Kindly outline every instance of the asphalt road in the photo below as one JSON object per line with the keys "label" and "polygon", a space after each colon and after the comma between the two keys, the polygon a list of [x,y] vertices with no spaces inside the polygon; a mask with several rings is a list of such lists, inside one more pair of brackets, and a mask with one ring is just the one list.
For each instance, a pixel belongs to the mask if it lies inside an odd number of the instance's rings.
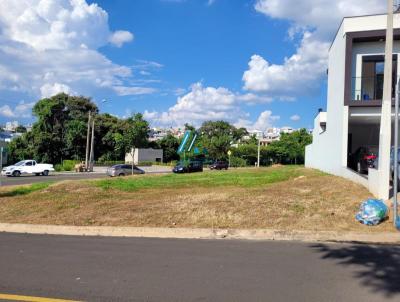
{"label": "asphalt road", "polygon": [[[59,173],[55,172],[47,176],[23,175],[19,177],[12,177],[0,176],[0,186],[21,185],[32,184],[32,183],[52,181],[74,180],[87,179],[106,178],[105,169],[104,167],[104,172],[86,173]],[[154,166],[152,167],[139,167],[145,170],[146,174],[158,174],[171,173],[171,167],[160,167]]]}
{"label": "asphalt road", "polygon": [[22,295],[90,301],[247,301],[350,301],[400,301],[400,247],[347,244],[313,244],[290,242],[269,242],[154,239],[110,238],[4,234],[0,235],[0,299],[5,294]]}
{"label": "asphalt road", "polygon": [[87,173],[82,173],[78,174],[73,173],[69,174],[50,174],[49,176],[45,176],[25,175],[18,177],[10,177],[0,176],[0,186],[20,185],[24,185],[29,184],[41,182],[54,181],[72,180],[89,179],[101,178],[108,177],[104,174],[96,173],[91,174]]}

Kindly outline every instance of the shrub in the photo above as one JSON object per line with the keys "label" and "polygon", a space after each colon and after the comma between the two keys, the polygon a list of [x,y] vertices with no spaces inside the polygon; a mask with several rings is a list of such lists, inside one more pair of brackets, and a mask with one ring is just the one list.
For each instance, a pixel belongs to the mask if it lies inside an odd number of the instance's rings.
{"label": "shrub", "polygon": [[65,171],[73,171],[76,164],[80,163],[80,161],[76,160],[63,160],[62,165],[62,170]]}
{"label": "shrub", "polygon": [[233,155],[230,159],[230,166],[233,167],[246,167],[247,165],[246,160],[239,157],[235,157]]}

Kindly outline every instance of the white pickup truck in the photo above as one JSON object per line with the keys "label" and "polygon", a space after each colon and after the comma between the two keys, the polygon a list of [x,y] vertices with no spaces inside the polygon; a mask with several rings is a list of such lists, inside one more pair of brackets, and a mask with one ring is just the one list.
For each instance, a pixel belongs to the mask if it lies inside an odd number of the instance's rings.
{"label": "white pickup truck", "polygon": [[54,171],[54,169],[53,165],[49,164],[39,164],[34,160],[23,160],[13,165],[3,168],[1,172],[1,175],[8,176],[8,177],[12,176],[17,177],[22,175],[23,174],[34,174],[37,176],[41,175],[45,176],[49,175],[49,172]]}

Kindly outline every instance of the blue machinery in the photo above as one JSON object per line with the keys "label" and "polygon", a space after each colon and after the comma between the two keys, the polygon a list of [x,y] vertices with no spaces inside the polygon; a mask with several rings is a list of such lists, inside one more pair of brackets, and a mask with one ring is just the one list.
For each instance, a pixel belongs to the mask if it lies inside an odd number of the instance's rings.
{"label": "blue machinery", "polygon": [[177,151],[181,158],[182,160],[182,154],[183,156],[183,160],[186,160],[186,157],[191,158],[196,157],[207,154],[207,150],[199,145],[199,134],[196,132],[187,130],[185,133],[181,143]]}

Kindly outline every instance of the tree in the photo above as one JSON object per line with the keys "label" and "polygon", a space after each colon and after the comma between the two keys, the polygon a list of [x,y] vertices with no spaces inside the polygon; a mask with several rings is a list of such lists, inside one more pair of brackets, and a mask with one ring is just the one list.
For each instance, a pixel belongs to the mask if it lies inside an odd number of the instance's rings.
{"label": "tree", "polygon": [[33,138],[32,133],[28,132],[21,136],[16,138],[9,143],[7,147],[9,155],[8,158],[8,162],[10,163],[14,163],[22,160],[34,158],[33,142]]}
{"label": "tree", "polygon": [[210,155],[214,159],[227,159],[227,153],[230,148],[232,144],[240,140],[243,136],[247,134],[246,130],[242,128],[238,129],[232,125],[225,121],[207,121],[202,124],[198,132],[202,135],[202,143],[207,149]]}
{"label": "tree", "polygon": [[25,127],[21,125],[20,124],[17,128],[16,126],[15,132],[18,133],[26,133],[27,131],[26,127]]}
{"label": "tree", "polygon": [[160,148],[164,150],[163,151],[164,162],[169,162],[175,160],[179,160],[179,156],[177,152],[177,150],[179,146],[179,140],[171,134],[167,134],[167,136],[163,137],[158,143]]}
{"label": "tree", "polygon": [[96,105],[88,98],[75,96],[70,96],[64,93],[60,93],[50,98],[46,98],[38,101],[33,108],[33,115],[37,118],[37,122],[32,126],[34,154],[35,158],[39,161],[49,162],[54,164],[59,163],[66,158],[83,158],[85,153],[86,125],[89,111],[95,114],[98,110]]}
{"label": "tree", "polygon": [[128,118],[125,125],[126,127],[124,132],[123,137],[125,152],[130,154],[132,157],[132,175],[133,173],[133,166],[134,155],[137,148],[142,148],[148,145],[149,132],[150,130],[149,125],[147,121],[143,119],[143,115],[141,113],[137,113],[132,117]]}
{"label": "tree", "polygon": [[196,129],[194,126],[189,124],[190,123],[185,123],[184,128],[185,126],[185,131],[195,131]]}
{"label": "tree", "polygon": [[306,129],[301,129],[289,134],[282,134],[280,140],[274,142],[269,145],[267,149],[269,153],[275,162],[284,163],[297,164],[304,163],[305,153],[305,147],[312,142],[312,136],[308,133]]}

